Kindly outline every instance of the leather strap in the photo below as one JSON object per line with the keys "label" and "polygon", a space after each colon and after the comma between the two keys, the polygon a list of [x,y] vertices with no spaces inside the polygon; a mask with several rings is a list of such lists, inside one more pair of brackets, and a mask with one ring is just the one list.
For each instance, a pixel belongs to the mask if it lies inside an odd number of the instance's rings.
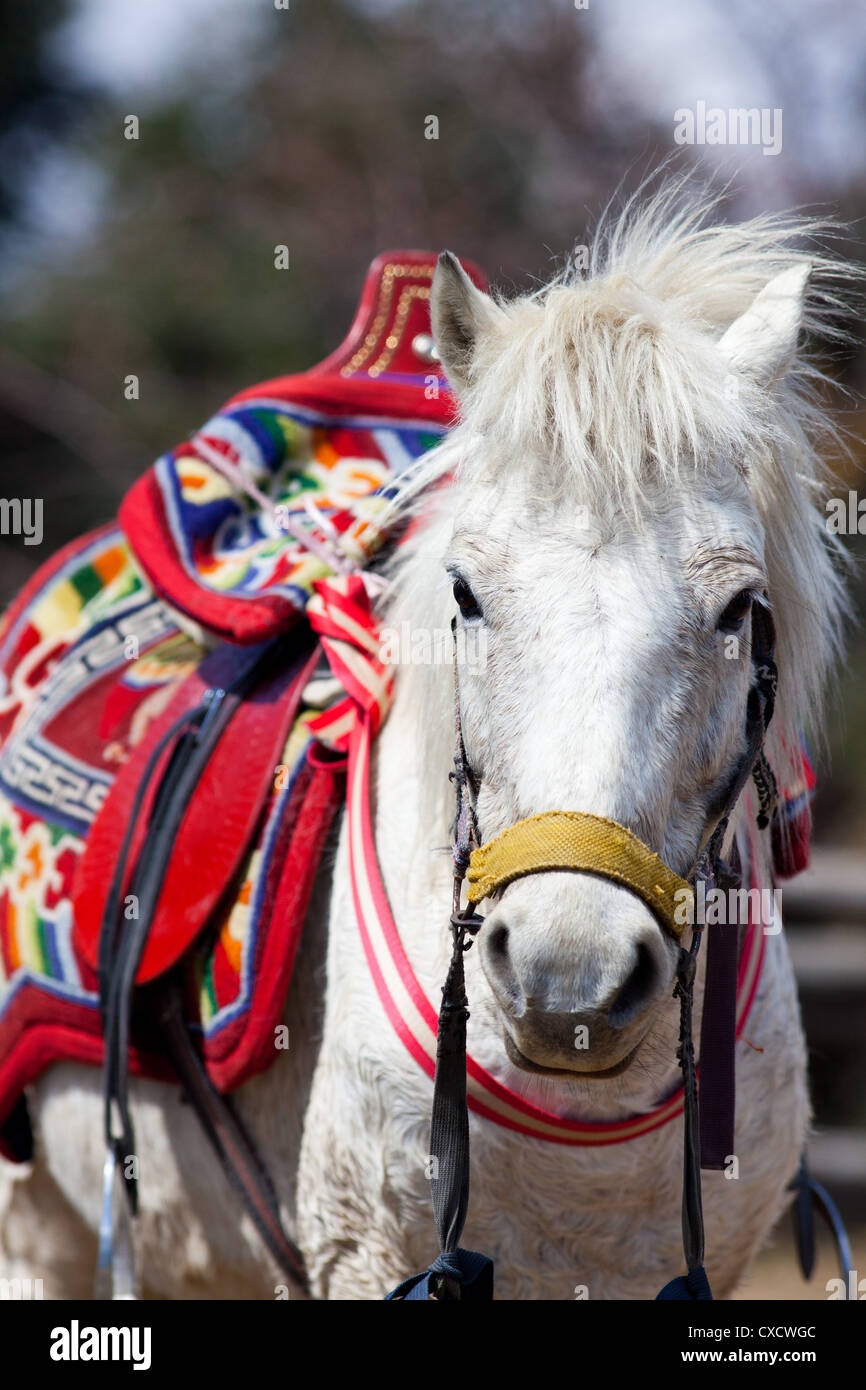
{"label": "leather strap", "polygon": [[682,1215],[683,1246],[688,1272],[702,1268],[704,1257],[704,1233],[700,1169],[701,1165],[697,1084],[693,1039],[693,987],[702,930],[696,927],[690,949],[679,949],[675,995],[680,999],[680,1032],[678,1056],[683,1076],[684,1096],[684,1137]]}
{"label": "leather strap", "polygon": [[857,1298],[858,1277],[854,1274],[852,1254],[848,1235],[838,1209],[826,1189],[810,1175],[807,1156],[804,1150],[796,1176],[789,1185],[789,1190],[797,1193],[793,1209],[795,1235],[799,1262],[804,1279],[809,1280],[814,1272],[815,1250],[814,1213],[816,1209],[824,1220],[833,1238],[839,1269],[847,1299]]}
{"label": "leather strap", "polygon": [[[199,707],[183,712],[162,735],[149,758],[135,794],[130,821],[105,904],[99,937],[99,985],[105,1047],[104,1091],[106,1144],[113,1171],[122,1171],[131,1213],[137,1211],[137,1185],[124,1160],[136,1151],[128,1095],[128,1053],[135,981],[179,831],[195,789],[236,711],[285,660],[284,643],[243,653],[229,686],[210,689]],[[278,1204],[264,1167],[236,1117],[210,1080],[191,1042],[182,1013],[179,989],[171,973],[165,983],[151,986],[160,1002],[159,1019],[166,1048],[224,1168],[268,1246],[286,1273],[306,1290],[306,1276],[301,1255],[281,1227]],[[130,886],[138,907],[137,918],[126,922],[121,909],[128,854],[143,808],[150,799],[146,830],[133,864]],[[107,1205],[100,1261],[107,1268],[114,1264],[115,1222]]]}
{"label": "leather strap", "polygon": [[[244,653],[230,686],[209,689],[199,707],[185,712],[165,731],[151,754],[135,794],[129,822],[104,907],[99,936],[99,990],[105,1049],[104,1083],[106,1144],[114,1150],[126,1177],[125,1157],[136,1151],[128,1099],[128,1058],[134,987],[181,826],[197,786],[216,747],[242,701],[274,667],[282,643]],[[136,905],[136,916],[129,921],[124,912],[124,886],[132,844],[144,806],[152,795],[145,832],[129,878],[129,896]],[[134,1213],[137,1199],[135,1178],[128,1176],[125,1187]],[[168,762],[157,776],[169,748]]]}
{"label": "leather strap", "polygon": [[700,1043],[700,1079],[699,1083],[701,1168],[708,1170],[723,1170],[734,1150],[736,1002],[739,953],[739,933],[733,926],[721,923],[707,926],[707,961]]}
{"label": "leather strap", "polygon": [[286,1275],[305,1292],[310,1293],[304,1257],[283,1228],[277,1198],[267,1171],[250,1138],[230,1103],[214,1086],[193,1044],[183,1016],[181,985],[173,974],[154,986],[158,996],[155,1012],[165,1048],[174,1065],[181,1083],[228,1180],[239,1196],[269,1251]]}
{"label": "leather strap", "polygon": [[[700,1046],[699,1112],[700,1122],[700,1166],[708,1170],[723,1170],[734,1149],[736,1098],[735,1059],[736,1037],[736,1006],[739,941],[739,923],[724,922],[708,925],[707,963]],[[772,775],[763,753],[764,739],[774,710],[777,676],[774,658],[775,634],[770,609],[756,599],[752,616],[752,661],[756,678],[748,697],[746,736],[747,746],[727,793],[723,814],[711,837],[704,863],[708,864],[714,885],[726,892],[741,885],[741,869],[735,849],[730,866],[722,860],[721,851],[730,816],[750,776],[755,778],[761,805],[758,826],[766,826],[772,813]]]}
{"label": "leather strap", "polygon": [[[274,771],[296,715],[313,656],[308,634],[302,629],[267,648],[216,648],[179,687],[162,715],[156,717],[116,777],[89,834],[73,885],[74,945],[94,968],[105,955],[105,915],[116,928],[116,904],[135,891],[130,884],[135,865],[150,853],[147,842],[176,809],[183,812],[172,834],[172,845],[135,978],[142,985],[174,966],[213,916],[227,883],[239,872],[248,853],[273,782]],[[186,755],[176,738],[186,719],[197,744],[207,737],[211,744],[184,803],[178,789],[156,815],[157,788],[180,771]],[[227,736],[212,739],[210,734],[224,727]],[[207,726],[202,722],[205,704],[211,712]]]}

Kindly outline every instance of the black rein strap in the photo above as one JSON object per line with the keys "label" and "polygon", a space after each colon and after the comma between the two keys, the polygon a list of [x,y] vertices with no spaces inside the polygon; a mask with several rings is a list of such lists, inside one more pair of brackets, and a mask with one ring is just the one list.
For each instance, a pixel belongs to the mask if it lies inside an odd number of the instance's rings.
{"label": "black rein strap", "polygon": [[[129,1047],[136,975],[156,911],[176,837],[196,786],[212,753],[239,705],[285,657],[284,647],[278,642],[231,655],[237,666],[230,684],[208,688],[201,703],[177,719],[154,747],[139,784],[105,906],[99,941],[99,992],[105,1044],[104,1089],[104,1121],[107,1152],[99,1262],[102,1277],[114,1266],[112,1215],[115,1177],[120,1174],[131,1214],[136,1214],[135,1141],[129,1105]],[[240,1196],[271,1253],[288,1276],[306,1292],[308,1287],[303,1257],[282,1228],[278,1203],[266,1171],[229,1103],[213,1086],[191,1041],[181,1011],[177,981],[171,978],[147,987],[158,1002],[156,1017],[164,1044],[227,1177]],[[124,892],[130,853],[138,823],[159,767],[169,747],[170,755],[157,783],[144,841]],[[137,914],[129,921],[123,907],[132,898]],[[111,1280],[101,1277],[97,1287],[108,1288]]]}

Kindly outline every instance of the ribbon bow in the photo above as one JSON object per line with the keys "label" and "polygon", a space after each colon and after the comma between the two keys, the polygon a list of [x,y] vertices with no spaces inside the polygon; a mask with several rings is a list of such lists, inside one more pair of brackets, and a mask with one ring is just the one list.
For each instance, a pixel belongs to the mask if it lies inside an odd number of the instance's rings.
{"label": "ribbon bow", "polygon": [[305,611],[311,626],[318,635],[332,672],[347,693],[309,723],[309,729],[321,742],[340,752],[347,752],[354,732],[361,723],[367,723],[371,737],[375,737],[387,716],[393,697],[394,672],[381,658],[381,638],[369,595],[360,574],[349,574],[317,581]]}

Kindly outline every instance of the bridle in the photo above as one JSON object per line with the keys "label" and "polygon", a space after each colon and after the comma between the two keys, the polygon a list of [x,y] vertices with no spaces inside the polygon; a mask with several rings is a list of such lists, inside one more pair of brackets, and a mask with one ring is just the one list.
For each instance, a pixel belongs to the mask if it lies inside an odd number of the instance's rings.
{"label": "bridle", "polygon": [[[684,945],[685,927],[674,914],[674,905],[702,879],[708,889],[740,886],[739,862],[726,863],[721,854],[731,814],[749,778],[754,778],[759,798],[758,828],[767,827],[775,807],[776,783],[763,749],[776,698],[775,632],[769,605],[758,596],[752,606],[751,664],[754,674],[747,701],[744,751],[731,777],[715,824],[705,828],[700,850],[687,878],[681,878],[628,829],[609,819],[584,812],[549,811],[516,823],[485,844],[480,843],[475,806],[480,783],[467,758],[462,729],[454,618],[455,726],[454,784],[456,796],[451,917],[452,951],[439,1015],[430,1148],[439,1168],[430,1188],[441,1253],[426,1274],[408,1279],[389,1296],[398,1299],[466,1300],[492,1297],[492,1263],[483,1256],[459,1247],[469,1203],[469,1129],[466,1088],[466,1024],[468,1017],[463,958],[484,923],[475,905],[524,875],[550,871],[590,872],[625,886],[643,900],[678,948],[674,996],[680,1000],[680,1026],[677,1058],[683,1075],[684,1121],[682,1229],[687,1275],[664,1286],[659,1299],[712,1299],[704,1266],[704,1234],[701,1191],[701,1126],[693,1035],[693,990],[704,924],[693,921],[690,945]],[[733,1087],[722,1099],[723,1131],[733,1134]],[[467,904],[462,907],[463,883],[468,883]],[[701,1057],[705,1070],[713,1059]]]}

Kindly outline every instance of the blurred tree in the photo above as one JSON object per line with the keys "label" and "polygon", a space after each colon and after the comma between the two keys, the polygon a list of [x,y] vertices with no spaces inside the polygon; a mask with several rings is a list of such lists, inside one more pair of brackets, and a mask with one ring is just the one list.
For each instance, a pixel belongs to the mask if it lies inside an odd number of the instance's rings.
{"label": "blurred tree", "polygon": [[[91,244],[39,268],[39,279],[23,286],[6,338],[19,352],[130,420],[129,428],[159,449],[217,407],[228,393],[255,379],[308,365],[334,347],[348,325],[367,262],[388,245],[449,246],[515,278],[541,271],[538,248],[549,244],[561,255],[581,232],[584,206],[601,204],[634,155],[634,131],[608,131],[586,107],[580,84],[588,45],[579,14],[548,0],[531,7],[484,0],[464,11],[451,0],[435,7],[411,2],[377,18],[349,0],[301,0],[288,11],[262,10],[260,47],[241,72],[206,74],[142,115],[139,140],[123,139],[124,106],[107,102],[78,134],[82,151],[111,177],[111,215]],[[141,399],[127,406],[122,399],[122,378],[133,371],[141,378]],[[274,270],[274,246],[290,247],[291,270]]]}
{"label": "blurred tree", "polygon": [[26,194],[28,174],[44,154],[46,143],[62,143],[94,97],[91,88],[72,73],[61,69],[50,57],[50,41],[71,11],[70,0],[32,0],[24,6],[15,0],[0,0],[0,31],[3,35],[0,53],[0,224],[16,219]]}

